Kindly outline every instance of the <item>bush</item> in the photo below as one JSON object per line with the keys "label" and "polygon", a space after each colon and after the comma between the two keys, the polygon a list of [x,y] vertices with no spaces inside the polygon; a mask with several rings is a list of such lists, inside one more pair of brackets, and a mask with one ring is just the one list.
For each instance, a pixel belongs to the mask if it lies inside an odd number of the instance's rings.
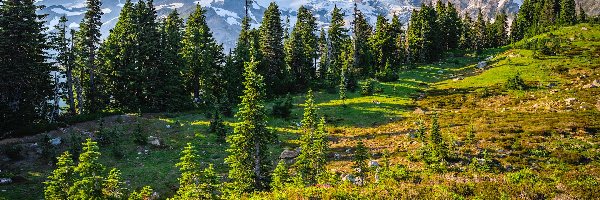
{"label": "bush", "polygon": [[23,151],[23,147],[21,145],[15,144],[17,145],[11,145],[5,148],[4,150],[4,154],[9,158],[12,160],[19,160],[23,158],[23,157],[21,153]]}
{"label": "bush", "polygon": [[147,136],[144,131],[142,127],[141,123],[137,123],[135,128],[133,132],[134,142],[139,145],[146,145],[147,143]]}
{"label": "bush", "polygon": [[39,142],[40,145],[42,149],[41,159],[51,160],[52,162],[56,161],[54,159],[56,156],[57,151],[56,147],[49,143],[51,139],[49,135],[44,133],[42,136],[40,141]]}
{"label": "bush", "polygon": [[515,76],[511,77],[507,80],[506,87],[507,89],[512,90],[525,90],[529,87],[527,85],[521,77],[520,74],[516,74]]}
{"label": "bush", "polygon": [[120,129],[119,131],[116,126],[111,129],[105,128],[104,129],[101,121],[101,124],[99,131],[96,132],[96,138],[98,142],[101,146],[106,146],[114,144],[118,141],[121,135]]}
{"label": "bush", "polygon": [[291,115],[291,110],[293,107],[293,102],[292,97],[288,94],[285,99],[281,98],[277,99],[274,103],[272,110],[272,115],[279,118],[289,118]]}
{"label": "bush", "polygon": [[385,67],[383,71],[380,71],[375,74],[376,79],[383,82],[391,82],[399,80],[397,79],[399,78],[397,73],[392,68],[388,62]]}
{"label": "bush", "polygon": [[373,95],[374,91],[375,80],[371,79],[366,79],[365,81],[361,82],[360,86],[361,90],[361,95],[366,96],[368,96]]}

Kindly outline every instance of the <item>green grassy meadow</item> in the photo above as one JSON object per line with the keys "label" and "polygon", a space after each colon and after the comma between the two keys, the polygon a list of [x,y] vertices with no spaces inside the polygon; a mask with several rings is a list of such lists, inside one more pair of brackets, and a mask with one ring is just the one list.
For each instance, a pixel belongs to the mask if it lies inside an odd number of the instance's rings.
{"label": "green grassy meadow", "polygon": [[[369,96],[362,96],[359,91],[349,92],[346,101],[339,100],[338,93],[315,92],[319,115],[326,118],[330,139],[329,169],[339,174],[351,172],[352,150],[358,141],[363,141],[371,153],[371,159],[383,163],[383,154],[389,154],[388,162],[397,173],[393,178],[376,182],[372,171],[365,186],[358,186],[347,183],[332,186],[290,187],[282,191],[258,193],[247,197],[259,199],[532,199],[599,199],[600,183],[600,88],[582,88],[600,77],[600,25],[580,24],[537,36],[506,47],[487,50],[478,54],[455,54],[440,62],[426,65],[401,66],[400,79],[394,82],[375,84],[379,91]],[[101,162],[109,169],[114,167],[120,169],[127,188],[138,189],[149,184],[163,199],[172,196],[177,190],[179,173],[175,165],[185,144],[191,142],[198,148],[203,164],[212,163],[225,181],[228,168],[224,161],[228,144],[218,141],[215,135],[208,134],[209,119],[200,111],[180,113],[164,113],[105,117],[102,128],[96,121],[73,125],[60,134],[66,143],[54,153],[69,150],[69,145],[78,141],[68,135],[89,132],[107,131],[119,138],[113,144],[101,146]],[[427,169],[416,153],[423,143],[412,136],[419,118],[429,125],[433,114],[438,114],[442,133],[453,158],[445,172],[433,172]],[[27,182],[0,186],[0,199],[43,199],[43,182],[53,169],[47,160],[32,163],[13,162],[5,164],[0,177],[8,173],[25,177]],[[296,147],[300,132],[296,124],[302,119],[304,95],[293,96],[294,107],[290,118],[283,119],[272,117],[268,120],[269,128],[278,134],[278,141],[270,150],[274,163],[283,149]],[[160,147],[135,144],[134,139],[138,126],[145,136],[158,136],[164,144]],[[528,86],[527,90],[513,90],[505,88],[506,80],[519,74]],[[470,166],[472,158],[493,160],[494,166],[491,170],[478,171]],[[538,47],[539,40],[546,40],[556,46],[554,55],[543,55]],[[237,119],[225,118],[230,133]],[[478,63],[489,59],[484,69],[477,68]],[[474,131],[474,141],[468,138],[469,129]],[[273,103],[268,101],[267,108],[271,108]]]}

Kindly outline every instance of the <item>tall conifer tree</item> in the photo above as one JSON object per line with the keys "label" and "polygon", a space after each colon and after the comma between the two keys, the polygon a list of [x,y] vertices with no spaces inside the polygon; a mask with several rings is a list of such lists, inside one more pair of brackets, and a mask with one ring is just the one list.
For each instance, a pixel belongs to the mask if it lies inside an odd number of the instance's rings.
{"label": "tall conifer tree", "polygon": [[286,79],[287,70],[285,64],[285,54],[283,46],[283,28],[281,22],[281,16],[279,8],[275,2],[272,2],[264,13],[262,23],[259,29],[260,49],[262,52],[263,58],[260,64],[259,71],[265,78],[266,91],[270,94],[279,95],[286,93],[285,88],[281,85]]}
{"label": "tall conifer tree", "polygon": [[267,147],[274,141],[276,136],[266,127],[266,110],[264,104],[264,98],[265,100],[263,77],[257,73],[257,62],[248,62],[245,67],[245,71],[244,75],[245,79],[244,83],[245,89],[242,98],[242,103],[239,105],[240,109],[236,115],[240,121],[236,126],[233,134],[228,137],[227,142],[231,145],[226,151],[230,154],[225,160],[230,167],[229,176],[231,180],[228,192],[232,195],[240,195],[245,192],[249,192],[259,190],[265,190],[268,186],[268,180],[270,169],[270,163],[267,159],[268,152]]}
{"label": "tall conifer tree", "polygon": [[78,103],[80,108],[83,112],[91,113],[99,111],[104,107],[103,102],[100,101],[102,97],[99,84],[100,83],[97,68],[98,63],[97,58],[97,53],[100,43],[100,28],[102,24],[101,17],[103,13],[101,9],[102,4],[100,0],[86,0],[86,6],[87,10],[81,23],[76,39],[76,58],[78,82],[81,91],[78,93],[79,99]]}
{"label": "tall conifer tree", "polygon": [[39,7],[35,5],[33,0],[5,0],[0,5],[0,69],[2,72],[0,75],[0,113],[4,113],[0,116],[0,137],[4,136],[14,129],[30,126],[37,121],[44,121],[46,116],[49,112],[47,98],[53,95],[53,85],[50,74],[52,67],[46,60],[47,56],[45,52],[49,47],[46,41],[45,29],[43,23],[44,15],[35,14]]}
{"label": "tall conifer tree", "polygon": [[286,60],[287,64],[290,69],[290,77],[293,81],[293,88],[295,92],[300,92],[305,91],[310,87],[312,82],[316,76],[316,68],[315,63],[317,57],[318,45],[318,39],[314,32],[316,31],[316,20],[311,11],[302,6],[298,11],[298,19],[293,29],[287,44],[286,51],[287,49],[287,56]]}
{"label": "tall conifer tree", "polygon": [[348,30],[344,28],[344,15],[340,9],[334,6],[329,31],[328,29],[329,47],[329,62],[327,76],[328,87],[334,87],[338,85],[340,78],[341,73],[341,69],[343,65],[343,61],[341,55],[348,38],[347,34]]}
{"label": "tall conifer tree", "polygon": [[369,37],[370,39],[373,31],[371,26],[366,19],[364,15],[358,8],[356,2],[354,5],[353,36],[354,62],[355,68],[357,68],[359,74],[363,77],[370,77],[373,73],[371,67],[372,67],[373,59],[372,53],[369,44]]}

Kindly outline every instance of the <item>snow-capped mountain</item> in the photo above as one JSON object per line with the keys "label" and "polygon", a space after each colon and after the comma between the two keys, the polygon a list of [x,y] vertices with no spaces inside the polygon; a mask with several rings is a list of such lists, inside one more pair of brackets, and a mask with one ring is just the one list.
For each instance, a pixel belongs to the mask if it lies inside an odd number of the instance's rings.
{"label": "snow-capped mountain", "polygon": [[[407,22],[413,9],[418,9],[422,3],[430,3],[438,0],[255,0],[250,9],[250,15],[252,27],[258,27],[264,12],[270,3],[274,1],[278,4],[282,13],[282,20],[289,17],[291,26],[293,26],[296,20],[297,9],[301,6],[305,6],[313,11],[320,26],[327,27],[334,6],[340,8],[345,12],[347,25],[350,25],[354,4],[364,13],[369,21],[374,24],[378,15],[382,14],[389,17],[395,14],[399,15],[403,23]],[[234,47],[240,30],[240,24],[245,12],[244,7],[244,0],[153,0],[159,16],[164,16],[176,8],[183,17],[187,17],[195,8],[196,3],[202,5],[207,11],[207,22],[218,42],[224,43],[225,51]],[[85,0],[37,0],[37,4],[46,6],[41,13],[48,14],[47,23],[51,30],[61,16],[66,15],[69,20],[69,27],[76,29],[85,11]],[[450,0],[462,14],[475,14],[479,8],[490,18],[497,12],[504,10],[511,15],[517,12],[523,0]],[[103,23],[102,32],[105,37],[111,28],[115,26],[120,11],[125,0],[103,0],[102,9],[104,13],[102,19]]]}

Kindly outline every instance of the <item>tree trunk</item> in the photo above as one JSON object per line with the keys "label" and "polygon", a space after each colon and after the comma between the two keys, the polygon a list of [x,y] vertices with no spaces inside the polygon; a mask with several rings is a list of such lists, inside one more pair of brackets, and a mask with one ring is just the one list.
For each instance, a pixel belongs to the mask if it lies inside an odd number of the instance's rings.
{"label": "tree trunk", "polygon": [[68,63],[67,66],[66,74],[67,82],[66,81],[67,86],[67,90],[69,109],[70,113],[74,115],[76,114],[75,103],[74,96],[73,92],[72,67],[70,63]]}
{"label": "tree trunk", "polygon": [[257,141],[255,144],[255,149],[254,162],[255,186],[258,187],[256,188],[260,190],[263,188],[260,188],[262,185],[261,163],[260,152],[260,145]]}

